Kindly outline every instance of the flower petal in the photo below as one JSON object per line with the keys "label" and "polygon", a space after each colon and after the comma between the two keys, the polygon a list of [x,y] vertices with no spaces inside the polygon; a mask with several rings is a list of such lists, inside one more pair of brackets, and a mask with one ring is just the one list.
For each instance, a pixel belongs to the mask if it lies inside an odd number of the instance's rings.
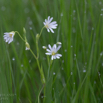
{"label": "flower petal", "polygon": [[55,57],[58,59],[60,59],[60,57],[58,56]]}
{"label": "flower petal", "polygon": [[49,52],[52,52],[48,49],[45,49]]}
{"label": "flower petal", "polygon": [[8,35],[6,34],[10,34],[7,32],[5,33],[4,34]]}
{"label": "flower petal", "polygon": [[55,24],[57,25],[59,24],[56,24],[58,22],[54,21],[49,24],[53,25]]}
{"label": "flower petal", "polygon": [[48,18],[48,22],[50,18],[50,17],[49,15]]}
{"label": "flower petal", "polygon": [[44,53],[47,55],[51,55],[51,53]]}
{"label": "flower petal", "polygon": [[45,21],[46,22],[47,22],[46,18]]}
{"label": "flower petal", "polygon": [[49,49],[51,49],[51,45],[50,44],[48,45]]}
{"label": "flower petal", "polygon": [[54,44],[53,47],[53,49],[56,49],[56,44]]}
{"label": "flower petal", "polygon": [[56,55],[54,55],[53,58],[56,59]]}
{"label": "flower petal", "polygon": [[61,45],[59,45],[56,50],[56,53],[61,47]]}
{"label": "flower petal", "polygon": [[50,27],[51,32],[54,33],[54,32]]}
{"label": "flower petal", "polygon": [[53,60],[53,58],[55,57],[51,56],[51,60]]}
{"label": "flower petal", "polygon": [[50,31],[47,27],[47,31],[50,32]]}
{"label": "flower petal", "polygon": [[56,54],[57,58],[58,56],[61,57],[63,56],[60,54]]}
{"label": "flower petal", "polygon": [[53,17],[51,17],[49,21],[49,24],[53,19]]}
{"label": "flower petal", "polygon": [[9,38],[8,44],[10,44],[13,40],[13,38],[11,38],[10,40]]}

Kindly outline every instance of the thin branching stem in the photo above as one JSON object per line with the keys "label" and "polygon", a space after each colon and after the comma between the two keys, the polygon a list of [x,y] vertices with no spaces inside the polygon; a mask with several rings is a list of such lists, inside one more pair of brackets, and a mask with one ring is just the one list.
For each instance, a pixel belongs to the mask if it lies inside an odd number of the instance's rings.
{"label": "thin branching stem", "polygon": [[44,87],[44,83],[39,93],[38,98],[38,103],[40,103],[40,102],[39,98],[42,91]]}
{"label": "thin branching stem", "polygon": [[22,37],[18,31],[15,31],[15,33],[17,33],[21,39],[25,42],[26,42]]}
{"label": "thin branching stem", "polygon": [[40,38],[42,32],[45,27],[45,25],[41,30],[39,37]]}
{"label": "thin branching stem", "polygon": [[37,60],[37,57],[36,56],[30,48],[30,51],[36,60]]}

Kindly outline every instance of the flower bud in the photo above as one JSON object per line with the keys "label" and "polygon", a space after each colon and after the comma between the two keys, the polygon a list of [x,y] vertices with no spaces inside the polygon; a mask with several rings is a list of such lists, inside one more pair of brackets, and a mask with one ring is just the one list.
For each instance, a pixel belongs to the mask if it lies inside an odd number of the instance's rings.
{"label": "flower bud", "polygon": [[39,34],[37,34],[36,37],[36,39],[39,39]]}
{"label": "flower bud", "polygon": [[25,35],[26,33],[26,31],[24,27],[23,26],[23,31]]}
{"label": "flower bud", "polygon": [[26,42],[26,50],[29,50],[30,48],[30,44],[29,46],[28,42]]}
{"label": "flower bud", "polygon": [[61,42],[57,42],[57,44],[61,45],[62,43]]}
{"label": "flower bud", "polygon": [[46,46],[42,46],[43,49],[47,49]]}

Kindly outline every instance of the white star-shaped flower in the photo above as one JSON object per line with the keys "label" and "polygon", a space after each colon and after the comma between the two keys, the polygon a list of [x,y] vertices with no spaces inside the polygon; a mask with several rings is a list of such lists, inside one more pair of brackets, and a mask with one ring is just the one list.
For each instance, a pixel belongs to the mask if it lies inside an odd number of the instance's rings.
{"label": "white star-shaped flower", "polygon": [[7,41],[9,45],[13,40],[13,36],[14,38],[15,32],[13,30],[12,32],[8,32],[4,33],[6,35],[3,36],[6,43]]}
{"label": "white star-shaped flower", "polygon": [[61,45],[60,45],[57,47],[55,43],[52,48],[50,44],[48,45],[49,49],[46,49],[48,53],[44,53],[47,55],[51,55],[51,60],[56,59],[57,58],[58,60],[61,56],[62,58],[62,55],[57,53],[57,52],[61,47]]}
{"label": "white star-shaped flower", "polygon": [[54,19],[53,18],[52,16],[51,19],[49,15],[47,20],[46,18],[44,23],[43,21],[43,23],[47,29],[48,32],[52,31],[50,32],[54,33],[53,29],[56,29],[58,24],[57,25],[56,21],[50,22]]}

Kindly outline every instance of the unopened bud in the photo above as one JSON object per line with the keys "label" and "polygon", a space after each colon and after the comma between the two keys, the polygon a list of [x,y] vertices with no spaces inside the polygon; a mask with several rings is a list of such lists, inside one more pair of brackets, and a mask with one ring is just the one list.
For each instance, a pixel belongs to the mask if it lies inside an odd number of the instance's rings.
{"label": "unopened bud", "polygon": [[13,32],[9,32],[12,33],[15,35],[15,31],[11,31]]}
{"label": "unopened bud", "polygon": [[47,49],[46,46],[42,46],[43,49]]}
{"label": "unopened bud", "polygon": [[23,31],[25,35],[26,33],[26,31],[24,27],[23,26]]}
{"label": "unopened bud", "polygon": [[30,48],[30,44],[29,46],[28,42],[26,42],[26,50],[29,50]]}
{"label": "unopened bud", "polygon": [[57,42],[57,44],[61,45],[62,43],[61,42]]}
{"label": "unopened bud", "polygon": [[38,35],[37,33],[36,38],[39,39],[39,34]]}

